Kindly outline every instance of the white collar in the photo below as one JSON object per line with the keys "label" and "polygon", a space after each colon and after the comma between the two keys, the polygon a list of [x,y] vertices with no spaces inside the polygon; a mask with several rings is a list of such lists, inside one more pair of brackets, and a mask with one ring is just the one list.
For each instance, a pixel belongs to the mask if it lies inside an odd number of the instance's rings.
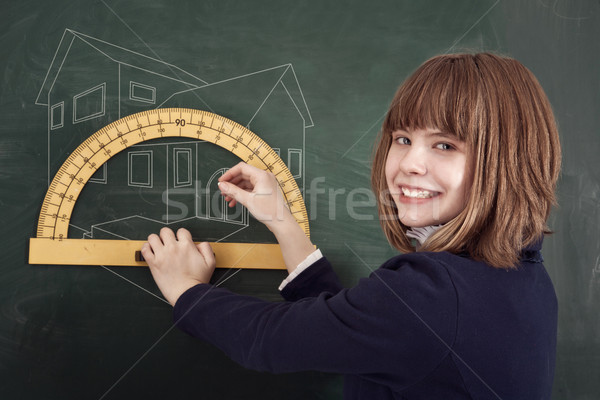
{"label": "white collar", "polygon": [[407,230],[406,235],[410,238],[416,239],[418,243],[418,247],[422,246],[429,237],[439,229],[443,226],[441,225],[431,225],[433,226],[418,227],[414,227]]}

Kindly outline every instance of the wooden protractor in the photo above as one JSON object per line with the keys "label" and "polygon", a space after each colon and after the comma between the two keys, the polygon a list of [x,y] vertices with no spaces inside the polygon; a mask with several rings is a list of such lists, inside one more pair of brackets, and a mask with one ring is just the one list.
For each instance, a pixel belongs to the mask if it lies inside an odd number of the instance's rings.
{"label": "wooden protractor", "polygon": [[[215,144],[234,154],[247,163],[261,169],[271,171],[275,176],[290,211],[306,235],[310,235],[308,217],[302,195],[294,177],[276,152],[255,133],[235,122],[216,114],[200,110],[181,108],[169,108],[145,111],[122,118],[97,131],[72,152],[52,180],[43,202],[38,222],[36,237],[30,239],[29,264],[68,265],[146,266],[146,262],[136,259],[136,251],[140,251],[143,241],[83,239],[67,238],[72,213],[78,197],[87,182],[102,165],[116,154],[136,144],[155,139],[172,137],[197,139]],[[231,268],[286,269],[278,244],[255,243],[211,243],[217,259],[217,268]]]}

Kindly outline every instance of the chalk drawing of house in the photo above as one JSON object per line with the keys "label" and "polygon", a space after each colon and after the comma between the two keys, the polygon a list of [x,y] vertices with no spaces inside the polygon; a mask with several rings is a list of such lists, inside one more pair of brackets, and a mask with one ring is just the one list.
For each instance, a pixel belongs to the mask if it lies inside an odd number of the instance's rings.
{"label": "chalk drawing of house", "polygon": [[[184,107],[205,110],[219,114],[250,128],[278,152],[303,191],[305,179],[305,130],[314,124],[292,65],[286,64],[210,83],[168,63],[75,31],[67,29],[62,36],[35,103],[47,107],[48,176],[50,180],[71,151],[97,130],[124,116],[149,109],[169,107]],[[118,237],[130,239],[142,237],[150,230],[155,231],[159,225],[184,225],[199,220],[221,222],[211,227],[213,235],[222,237],[234,228],[220,229],[215,226],[235,227],[235,233],[253,224],[244,207],[228,208],[216,189],[217,178],[238,161],[234,155],[208,142],[172,140],[143,142],[114,156],[94,175],[82,193],[71,221],[75,231],[87,237]],[[89,206],[79,207],[82,202]]]}

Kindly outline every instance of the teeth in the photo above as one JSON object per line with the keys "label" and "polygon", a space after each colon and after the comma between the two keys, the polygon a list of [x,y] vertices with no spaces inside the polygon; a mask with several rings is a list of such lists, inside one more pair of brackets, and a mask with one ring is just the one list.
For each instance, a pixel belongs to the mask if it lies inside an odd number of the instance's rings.
{"label": "teeth", "polygon": [[407,188],[402,187],[401,189],[404,195],[404,196],[414,198],[429,198],[433,197],[433,193],[425,190],[411,190]]}

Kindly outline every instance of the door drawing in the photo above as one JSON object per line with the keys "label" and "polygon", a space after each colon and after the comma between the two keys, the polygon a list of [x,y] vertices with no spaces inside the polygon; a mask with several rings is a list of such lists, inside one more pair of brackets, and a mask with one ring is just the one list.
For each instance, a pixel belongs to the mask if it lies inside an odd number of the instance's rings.
{"label": "door drawing", "polygon": [[229,207],[221,193],[218,187],[218,178],[222,176],[229,168],[221,168],[214,173],[210,178],[206,186],[206,195],[205,199],[206,209],[206,215],[208,219],[248,226],[248,211],[245,207],[238,203],[235,207]]}

